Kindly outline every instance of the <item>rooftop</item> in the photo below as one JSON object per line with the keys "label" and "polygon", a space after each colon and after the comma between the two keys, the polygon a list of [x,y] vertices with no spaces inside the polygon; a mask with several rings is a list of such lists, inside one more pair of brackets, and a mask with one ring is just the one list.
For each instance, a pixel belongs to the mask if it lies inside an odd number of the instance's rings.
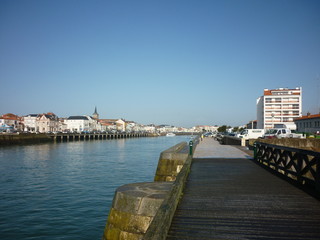
{"label": "rooftop", "polygon": [[320,118],[320,114],[315,114],[313,115],[309,114],[304,116],[303,116],[299,118],[296,118],[294,121],[304,120],[309,119]]}
{"label": "rooftop", "polygon": [[84,116],[72,116],[68,117],[68,120],[89,120],[88,117]]}
{"label": "rooftop", "polygon": [[264,95],[301,95],[302,89],[298,87],[294,89],[285,88],[271,89],[264,89]]}

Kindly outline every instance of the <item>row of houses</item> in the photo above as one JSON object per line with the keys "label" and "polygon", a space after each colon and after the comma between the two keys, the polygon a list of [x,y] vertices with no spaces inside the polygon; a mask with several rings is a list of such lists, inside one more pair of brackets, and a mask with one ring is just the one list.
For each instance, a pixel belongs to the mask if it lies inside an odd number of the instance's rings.
{"label": "row of houses", "polygon": [[190,129],[165,125],[157,126],[153,124],[147,125],[142,125],[132,121],[127,121],[123,119],[100,119],[95,109],[93,116],[84,115],[80,116],[70,116],[67,118],[60,118],[52,112],[40,114],[30,114],[21,117],[11,113],[5,114],[0,117],[0,132],[13,132],[17,131],[34,133],[63,132],[92,132],[96,131],[101,132],[105,131],[110,132],[114,131],[123,132],[145,132],[156,133],[179,132],[188,132],[195,131],[195,128]]}
{"label": "row of houses", "polygon": [[137,128],[137,124],[131,121],[126,121],[123,119],[95,119],[94,117],[86,115],[80,116],[71,116],[67,118],[60,118],[52,112],[47,113],[39,114],[31,114],[21,117],[17,115],[11,113],[5,114],[0,117],[0,131],[4,132],[10,132],[15,131],[47,133],[50,132],[81,132],[104,131],[139,131],[142,129]]}

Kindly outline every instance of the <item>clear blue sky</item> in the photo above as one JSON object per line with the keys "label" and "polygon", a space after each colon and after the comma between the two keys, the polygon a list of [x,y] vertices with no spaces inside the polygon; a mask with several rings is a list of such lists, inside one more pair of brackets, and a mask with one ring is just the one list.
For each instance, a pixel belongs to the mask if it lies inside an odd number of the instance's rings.
{"label": "clear blue sky", "polygon": [[285,87],[293,88],[301,86],[303,90],[303,114],[309,111],[315,113],[319,112],[320,102],[320,0],[296,0],[223,0],[219,1],[191,0],[131,1],[83,0],[0,0],[0,114],[11,112],[20,115],[32,113],[54,112],[60,117],[76,115],[92,114],[96,105],[101,118],[123,118],[145,124],[151,123],[184,126],[225,124],[233,126],[241,125],[256,118],[256,99],[263,94],[263,89]]}

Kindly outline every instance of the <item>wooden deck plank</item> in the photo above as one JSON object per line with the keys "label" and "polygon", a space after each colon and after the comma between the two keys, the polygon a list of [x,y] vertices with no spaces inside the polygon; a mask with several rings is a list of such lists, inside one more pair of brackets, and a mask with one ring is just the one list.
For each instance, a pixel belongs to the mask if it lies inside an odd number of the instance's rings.
{"label": "wooden deck plank", "polygon": [[320,239],[320,202],[304,192],[260,167],[248,159],[194,159],[192,167],[182,199],[177,209],[169,231],[167,239],[286,239]]}

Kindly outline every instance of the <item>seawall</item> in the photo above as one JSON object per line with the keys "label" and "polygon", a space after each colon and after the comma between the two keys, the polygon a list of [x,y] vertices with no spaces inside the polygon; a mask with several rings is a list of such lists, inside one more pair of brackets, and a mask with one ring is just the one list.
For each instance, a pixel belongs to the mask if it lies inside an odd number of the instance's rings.
{"label": "seawall", "polygon": [[0,134],[0,146],[3,145],[7,145],[26,144],[41,143],[50,142],[52,141],[51,137],[45,134]]}
{"label": "seawall", "polygon": [[[165,239],[181,195],[183,190],[184,184],[189,173],[192,160],[192,155],[188,143],[182,142],[164,151],[160,155],[154,182],[128,184],[120,187],[116,190],[112,205],[102,239],[105,240],[128,239],[132,239],[136,240],[141,239],[149,240],[154,239]],[[198,142],[198,138],[193,141],[193,145],[192,149],[194,150]]]}

